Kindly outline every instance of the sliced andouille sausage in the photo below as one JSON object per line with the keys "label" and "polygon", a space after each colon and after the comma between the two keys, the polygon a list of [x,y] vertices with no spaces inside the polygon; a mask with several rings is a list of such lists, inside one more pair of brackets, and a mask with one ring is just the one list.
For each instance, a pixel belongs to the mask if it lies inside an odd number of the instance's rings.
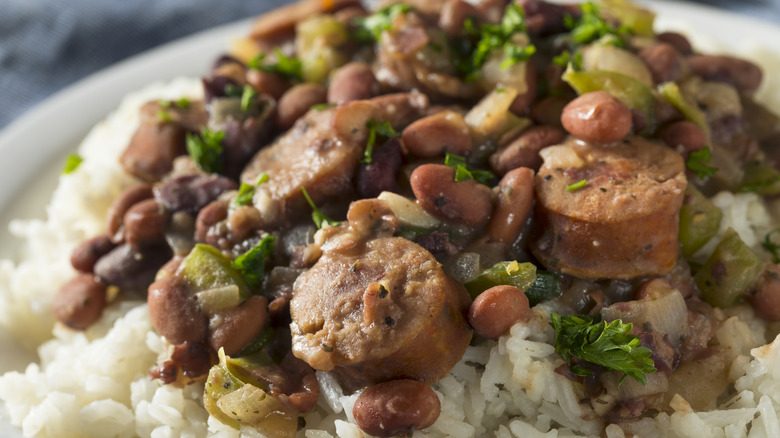
{"label": "sliced andouille sausage", "polygon": [[[428,106],[427,98],[419,92],[386,95],[370,100],[348,102],[336,108],[312,109],[272,145],[259,151],[245,169],[241,177],[242,181],[254,185],[260,175],[264,173],[268,174],[268,181],[258,186],[255,192],[255,205],[262,213],[265,224],[277,224],[307,208],[300,188],[304,188],[316,204],[332,199],[342,198],[352,193],[352,179],[365,148],[368,137],[367,123],[372,119],[378,122],[388,121],[398,132],[406,125],[423,114]],[[284,206],[279,211],[275,206]]]}
{"label": "sliced andouille sausage", "polygon": [[470,303],[465,289],[446,275],[434,257],[419,245],[399,237],[382,237],[347,245],[324,246],[324,253],[314,266],[296,280],[290,307],[292,319],[293,353],[317,370],[332,370],[364,385],[398,378],[410,378],[431,384],[444,376],[461,357],[472,336],[464,316]]}
{"label": "sliced andouille sausage", "polygon": [[541,152],[544,162],[535,179],[537,206],[536,210],[541,232],[532,243],[532,251],[547,268],[584,278],[611,278],[626,279],[642,276],[666,274],[675,266],[679,254],[678,231],[679,212],[686,184],[685,165],[680,155],[664,145],[637,137],[629,137],[623,142],[607,146],[601,146],[571,140],[561,145],[547,147]]}

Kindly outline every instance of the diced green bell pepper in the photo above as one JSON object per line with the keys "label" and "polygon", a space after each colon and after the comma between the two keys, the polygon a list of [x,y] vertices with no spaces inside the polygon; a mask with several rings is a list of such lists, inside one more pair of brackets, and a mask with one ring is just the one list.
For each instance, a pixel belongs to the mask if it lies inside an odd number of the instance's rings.
{"label": "diced green bell pepper", "polygon": [[780,194],[780,172],[773,167],[762,161],[754,160],[745,164],[743,168],[743,177],[737,189],[741,192],[754,192],[763,196]]}
{"label": "diced green bell pepper", "polygon": [[707,122],[705,113],[694,103],[688,100],[682,93],[677,83],[671,82],[666,82],[658,86],[659,93],[685,116],[687,120],[691,121],[703,130],[709,140],[710,134],[710,130]]}
{"label": "diced green bell pepper", "polygon": [[512,285],[525,292],[533,285],[536,280],[536,266],[528,262],[522,263],[515,261],[504,261],[496,264],[480,273],[476,278],[465,283],[466,288],[473,299],[477,297],[482,292],[492,287],[500,285]]}
{"label": "diced green bell pepper", "polygon": [[680,211],[679,226],[679,240],[681,244],[683,256],[689,258],[712,238],[718,232],[722,216],[722,211],[718,208],[693,185],[689,183],[686,188],[684,196],[684,200]]}
{"label": "diced green bell pepper", "polygon": [[702,293],[702,299],[715,307],[726,308],[733,306],[743,296],[747,295],[755,286],[763,270],[763,262],[741,239],[733,229],[729,228],[726,232],[713,253],[695,275],[694,279]]}
{"label": "diced green bell pepper", "polygon": [[632,33],[639,36],[650,37],[654,36],[654,24],[655,14],[651,11],[640,7],[632,2],[624,0],[601,0],[600,5],[603,12],[618,19],[622,25],[630,29]]}
{"label": "diced green bell pepper", "polygon": [[230,286],[238,287],[240,298],[245,299],[251,295],[249,288],[239,272],[231,267],[231,261],[217,249],[209,245],[197,244],[181,263],[178,273],[191,287],[194,293],[208,290]]}

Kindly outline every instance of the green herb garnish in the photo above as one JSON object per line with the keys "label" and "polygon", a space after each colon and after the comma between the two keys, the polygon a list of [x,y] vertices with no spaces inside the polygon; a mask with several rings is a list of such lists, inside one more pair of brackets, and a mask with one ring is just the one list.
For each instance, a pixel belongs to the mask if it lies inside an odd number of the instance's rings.
{"label": "green herb garnish", "polygon": [[711,162],[711,150],[708,146],[697,151],[690,153],[686,161],[687,168],[694,172],[699,178],[704,179],[712,177],[718,169],[707,164]]}
{"label": "green herb garnish", "polygon": [[369,131],[364,156],[362,160],[363,164],[370,164],[372,161],[373,150],[377,142],[377,137],[383,137],[387,139],[400,136],[399,132],[396,132],[390,123],[386,121],[382,122],[377,122],[373,119],[370,119],[366,125]]}
{"label": "green herb garnish", "polygon": [[249,85],[245,85],[242,92],[241,99],[241,110],[246,113],[250,111],[252,104],[253,99],[258,95],[257,91]]}
{"label": "green herb garnish", "polygon": [[382,32],[386,30],[391,30],[393,22],[398,15],[404,14],[413,10],[411,6],[406,4],[398,3],[383,8],[371,15],[364,17],[359,17],[353,20],[352,23],[354,30],[351,35],[353,39],[359,42],[368,43],[380,40]]}
{"label": "green herb garnish", "polygon": [[319,210],[310,197],[308,193],[304,187],[301,187],[301,190],[307,202],[313,210],[312,215],[312,219],[319,230],[325,226],[339,226],[341,222],[329,218]]}
{"label": "green herb garnish", "polygon": [[195,163],[203,170],[210,173],[217,173],[221,171],[223,166],[222,157],[223,148],[222,141],[225,135],[224,131],[213,131],[207,128],[203,127],[199,136],[191,133],[187,133],[186,138],[186,148],[188,153]]}
{"label": "green herb garnish", "polygon": [[476,30],[471,20],[467,20],[464,24],[467,33],[472,33],[480,37],[471,56],[471,61],[472,74],[483,66],[492,51],[502,47],[504,52],[504,59],[501,64],[501,68],[504,69],[528,59],[536,52],[536,48],[532,44],[520,46],[513,39],[513,34],[526,32],[524,20],[524,11],[520,5],[512,3],[507,8],[500,24],[494,25],[486,24]]}
{"label": "green herb garnish", "polygon": [[174,120],[173,119],[169,112],[161,109],[162,110],[158,110],[157,114],[156,114],[158,122],[163,124],[172,122]]}
{"label": "green herb garnish", "polygon": [[620,47],[624,47],[624,38],[630,34],[629,28],[624,26],[615,27],[599,16],[599,9],[593,2],[586,2],[581,5],[582,14],[579,19],[575,19],[569,15],[565,16],[564,24],[570,31],[571,40],[573,46],[579,46],[587,44],[597,40],[602,40],[603,43],[613,45]]}
{"label": "green herb garnish", "polygon": [[456,182],[466,181],[472,179],[487,186],[496,176],[490,171],[475,168],[467,164],[465,158],[454,154],[447,153],[445,156],[445,165],[456,170],[455,179]]}
{"label": "green herb garnish", "polygon": [[556,56],[552,59],[553,64],[558,65],[565,68],[570,68],[574,71],[583,71],[583,66],[582,53],[578,51],[573,54],[567,50],[564,50],[563,52]]}
{"label": "green herb garnish", "polygon": [[586,186],[587,184],[587,179],[583,179],[579,181],[569,185],[564,189],[569,192],[573,192],[582,188]]}
{"label": "green herb garnish", "polygon": [[189,108],[191,104],[189,99],[185,97],[182,97],[175,102],[176,106],[181,109],[187,109]]}
{"label": "green herb garnish", "polygon": [[67,155],[65,162],[62,169],[62,174],[69,174],[75,171],[80,165],[83,161],[83,158],[77,154],[72,153]]}
{"label": "green herb garnish", "polygon": [[261,53],[248,62],[248,67],[250,68],[277,74],[289,79],[302,80],[302,64],[299,58],[286,56],[280,49],[277,48],[273,50],[276,57],[276,63],[266,63],[266,54]]}
{"label": "green herb garnish", "polygon": [[[644,386],[647,381],[646,374],[653,373],[656,369],[650,356],[651,350],[640,345],[640,341],[638,337],[630,333],[633,326],[631,323],[623,324],[621,320],[616,320],[609,323],[598,321],[586,316],[581,317],[570,315],[562,316],[552,311],[550,325],[555,329],[555,349],[566,361],[570,366],[572,357],[623,373],[619,383],[627,377],[631,377]],[[581,366],[575,365],[570,368],[575,374],[583,376],[591,375],[591,371]]]}
{"label": "green herb garnish", "polygon": [[273,253],[275,241],[274,235],[266,235],[257,245],[245,253],[233,260],[231,266],[240,273],[251,289],[256,289],[261,285],[266,269],[266,259]]}
{"label": "green herb garnish", "polygon": [[240,186],[236,197],[233,203],[234,207],[249,205],[252,203],[252,199],[255,193],[256,187],[268,181],[269,177],[267,173],[262,173],[255,183],[251,184],[244,182],[242,182]]}
{"label": "green herb garnish", "polygon": [[765,235],[764,240],[760,243],[763,249],[771,254],[772,262],[775,263],[780,263],[780,245],[772,240],[771,236],[776,233],[780,234],[780,227],[769,232]]}
{"label": "green herb garnish", "polygon": [[320,103],[312,106],[311,109],[317,111],[322,111],[327,109],[336,107],[338,105],[334,103]]}

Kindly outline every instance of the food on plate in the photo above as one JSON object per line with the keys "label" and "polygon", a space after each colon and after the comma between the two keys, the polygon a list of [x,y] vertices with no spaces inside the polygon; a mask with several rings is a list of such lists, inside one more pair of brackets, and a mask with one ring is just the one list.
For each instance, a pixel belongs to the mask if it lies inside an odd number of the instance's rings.
{"label": "food on plate", "polygon": [[[3,292],[9,308],[1,320],[15,335],[55,315],[54,338],[40,346],[42,364],[0,377],[0,393],[15,423],[29,436],[271,436],[275,437],[446,436],[771,436],[778,428],[776,395],[780,321],[780,263],[777,213],[780,173],[776,152],[780,118],[756,99],[764,73],[755,63],[729,55],[699,53],[681,33],[654,31],[654,13],[623,0],[565,4],[534,0],[383,3],[370,10],[354,0],[304,0],[265,15],[201,80],[185,79],[135,95],[87,139],[61,181],[54,208],[81,191],[86,200],[54,229],[67,236],[55,252],[49,293],[33,297],[46,311],[35,313],[19,292]],[[21,292],[37,267],[4,265],[3,284]]]}

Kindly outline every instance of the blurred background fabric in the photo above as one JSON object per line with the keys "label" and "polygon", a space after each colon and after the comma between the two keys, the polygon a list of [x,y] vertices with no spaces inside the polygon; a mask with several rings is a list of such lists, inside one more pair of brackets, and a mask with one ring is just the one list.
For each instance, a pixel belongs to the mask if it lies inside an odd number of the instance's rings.
{"label": "blurred background fabric", "polygon": [[[10,0],[0,0],[0,129],[38,103],[70,84],[116,62],[159,45],[211,27],[260,14],[291,0]],[[748,15],[780,25],[780,0],[699,0],[698,2]],[[659,2],[672,0],[650,0]]]}

